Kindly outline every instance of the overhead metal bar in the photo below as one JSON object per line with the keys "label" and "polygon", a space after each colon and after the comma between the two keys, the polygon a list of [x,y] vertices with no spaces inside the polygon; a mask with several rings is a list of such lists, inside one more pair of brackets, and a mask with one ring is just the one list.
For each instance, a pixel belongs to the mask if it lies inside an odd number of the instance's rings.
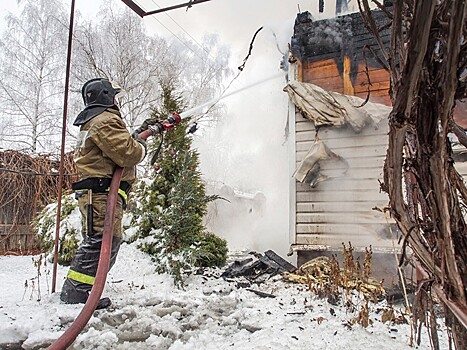
{"label": "overhead metal bar", "polygon": [[212,1],[210,0],[192,0],[182,4],[161,8],[160,9],[147,12],[138,5],[132,0],[121,0],[137,14],[141,17],[143,17],[176,9],[185,7],[189,8],[197,4],[209,1]]}
{"label": "overhead metal bar", "polygon": [[145,17],[144,16],[146,12],[144,10],[131,0],[121,0],[137,14],[141,17]]}

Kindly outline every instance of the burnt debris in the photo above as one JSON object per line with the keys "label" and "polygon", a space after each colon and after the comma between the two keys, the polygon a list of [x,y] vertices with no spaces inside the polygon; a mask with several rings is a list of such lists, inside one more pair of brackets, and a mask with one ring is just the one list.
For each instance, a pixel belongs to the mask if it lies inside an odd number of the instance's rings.
{"label": "burnt debris", "polygon": [[[236,260],[222,273],[221,277],[227,280],[242,277],[249,281],[245,283],[244,287],[248,286],[248,282],[253,282],[258,283],[266,280],[276,275],[286,272],[294,272],[297,268],[271,250],[268,250],[263,254],[252,252],[253,257],[250,257],[240,261]],[[243,285],[239,285],[239,287],[243,287]]]}

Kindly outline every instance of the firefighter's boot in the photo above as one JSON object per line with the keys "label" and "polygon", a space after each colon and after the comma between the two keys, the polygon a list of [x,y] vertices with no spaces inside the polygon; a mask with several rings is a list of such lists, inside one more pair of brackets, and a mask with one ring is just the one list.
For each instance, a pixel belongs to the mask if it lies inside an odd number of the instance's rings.
{"label": "firefighter's boot", "polygon": [[[85,303],[93,286],[97,270],[102,242],[102,235],[95,235],[91,236],[86,236],[79,248],[72,262],[66,279],[63,285],[60,298],[62,302],[69,304]],[[114,265],[120,246],[121,238],[113,236],[109,270]],[[111,305],[110,298],[104,298],[99,301],[97,308],[105,308]]]}

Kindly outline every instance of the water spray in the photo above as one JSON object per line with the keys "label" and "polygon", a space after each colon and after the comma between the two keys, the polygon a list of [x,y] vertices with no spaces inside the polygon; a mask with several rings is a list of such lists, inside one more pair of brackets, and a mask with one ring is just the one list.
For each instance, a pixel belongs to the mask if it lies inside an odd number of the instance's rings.
{"label": "water spray", "polygon": [[[208,111],[211,108],[221,100],[228,97],[241,92],[249,89],[255,86],[260,85],[264,83],[277,78],[282,77],[286,75],[286,73],[282,71],[278,73],[271,76],[258,81],[252,83],[246,86],[230,92],[222,95],[206,102],[181,113],[180,114],[181,118],[183,119],[190,116],[208,106],[209,106]],[[201,119],[207,112],[205,112],[202,116],[196,119],[197,120]]]}

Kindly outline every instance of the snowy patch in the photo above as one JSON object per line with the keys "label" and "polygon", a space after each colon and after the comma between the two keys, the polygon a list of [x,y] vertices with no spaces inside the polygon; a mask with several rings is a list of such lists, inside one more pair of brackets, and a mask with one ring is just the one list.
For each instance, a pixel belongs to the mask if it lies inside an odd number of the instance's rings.
{"label": "snowy patch", "polygon": [[[217,278],[221,271],[217,269],[189,276],[184,290],[175,288],[172,276],[156,274],[150,257],[140,251],[133,245],[123,244],[117,262],[109,274],[103,295],[112,298],[113,304],[109,309],[96,311],[86,327],[69,349],[146,349],[151,348],[176,350],[201,349],[344,349],[377,349],[382,350],[411,349],[408,344],[410,332],[410,325],[393,325],[381,322],[381,310],[386,304],[372,305],[370,315],[373,325],[363,328],[357,324],[349,325],[349,320],[357,316],[340,305],[335,306],[315,297],[302,285],[287,283],[275,278],[250,287],[271,294],[276,298],[262,298],[244,288],[238,288],[236,283]],[[25,290],[25,281],[37,280],[37,272],[30,257],[2,256],[0,260],[0,277],[2,281],[2,298],[0,302],[0,348],[12,346],[34,349],[44,348],[61,335],[79,313],[82,305],[64,305],[59,302],[58,293],[50,294],[50,266],[45,266],[35,286],[41,288],[42,298],[38,301],[30,286]],[[59,266],[57,291],[59,292],[67,269]],[[419,349],[430,349],[428,336],[424,334]],[[445,333],[440,332],[441,348],[447,348],[447,339]]]}

